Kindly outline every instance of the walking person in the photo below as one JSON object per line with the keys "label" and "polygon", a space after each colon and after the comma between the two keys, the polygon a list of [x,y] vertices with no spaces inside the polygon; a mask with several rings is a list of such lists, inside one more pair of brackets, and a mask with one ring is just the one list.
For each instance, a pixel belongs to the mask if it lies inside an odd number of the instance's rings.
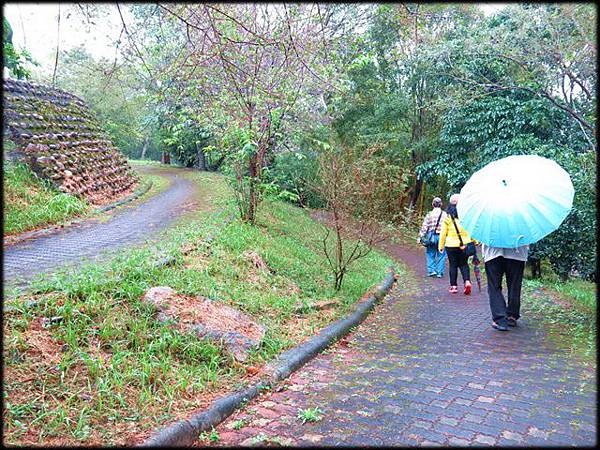
{"label": "walking person", "polygon": [[468,262],[468,257],[464,250],[469,243],[474,242],[467,231],[461,226],[456,208],[459,198],[459,194],[453,194],[450,198],[449,204],[446,210],[447,215],[442,225],[438,246],[440,254],[445,251],[448,257],[450,286],[449,292],[453,294],[458,292],[457,280],[459,269],[463,278],[464,286],[463,293],[470,296],[472,287]]}
{"label": "walking person", "polygon": [[[482,244],[482,252],[486,272],[488,293],[492,318],[492,327],[501,331],[507,331],[509,326],[517,326],[517,321],[520,317],[520,301],[523,276],[529,250],[529,245],[525,245],[515,248],[506,248],[494,247]],[[502,279],[506,276],[508,306],[502,292]]]}
{"label": "walking person", "polygon": [[441,230],[442,224],[447,214],[441,209],[442,205],[442,201],[440,197],[435,197],[432,202],[432,209],[425,217],[417,239],[417,243],[421,243],[425,245],[425,250],[427,269],[427,276],[431,277],[435,276],[439,278],[443,277],[445,262],[445,252],[438,253],[438,243]]}

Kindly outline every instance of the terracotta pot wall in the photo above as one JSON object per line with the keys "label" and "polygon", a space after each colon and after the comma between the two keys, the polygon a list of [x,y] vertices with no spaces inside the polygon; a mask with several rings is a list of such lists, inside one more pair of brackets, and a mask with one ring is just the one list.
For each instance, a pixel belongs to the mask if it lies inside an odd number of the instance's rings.
{"label": "terracotta pot wall", "polygon": [[40,176],[49,180],[62,191],[83,197],[93,204],[104,204],[115,200],[131,192],[139,182],[139,178],[128,164],[125,158],[112,143],[108,135],[101,127],[83,101],[75,95],[44,85],[17,80],[8,79],[3,81],[4,93],[4,135],[16,144],[17,148],[13,154],[26,163]]}

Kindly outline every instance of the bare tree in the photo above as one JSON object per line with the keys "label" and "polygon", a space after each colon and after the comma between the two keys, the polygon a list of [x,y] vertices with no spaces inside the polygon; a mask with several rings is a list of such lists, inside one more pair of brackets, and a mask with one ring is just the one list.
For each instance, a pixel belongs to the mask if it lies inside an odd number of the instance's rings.
{"label": "bare tree", "polygon": [[382,229],[377,219],[381,213],[376,200],[379,181],[376,177],[362,175],[359,164],[364,162],[378,150],[372,147],[366,154],[358,155],[352,150],[336,142],[332,145],[321,142],[322,151],[319,156],[320,182],[316,188],[326,202],[329,214],[328,221],[330,225],[322,239],[323,252],[334,274],[334,290],[339,290],[351,264],[357,260],[369,254],[373,247],[384,240]]}

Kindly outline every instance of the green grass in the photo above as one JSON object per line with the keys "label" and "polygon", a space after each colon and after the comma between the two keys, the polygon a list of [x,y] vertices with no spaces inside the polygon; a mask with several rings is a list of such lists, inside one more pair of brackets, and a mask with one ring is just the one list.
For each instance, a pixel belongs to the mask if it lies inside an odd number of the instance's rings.
{"label": "green grass", "polygon": [[570,301],[575,308],[588,315],[593,316],[596,314],[596,284],[591,282],[579,279],[571,279],[565,282],[554,282],[551,286],[556,292],[564,298]]}
{"label": "green grass", "polygon": [[233,422],[233,429],[235,430],[239,430],[249,423],[244,419],[240,419]]}
{"label": "green grass", "polygon": [[209,433],[205,431],[201,433],[200,434],[198,438],[201,441],[203,441],[218,442],[220,438],[218,432],[213,428],[210,433]]}
{"label": "green grass", "polygon": [[51,186],[49,182],[40,179],[23,164],[13,164],[5,161],[3,170],[4,180],[3,184],[4,194],[4,235],[13,235],[45,226],[58,223],[86,213],[90,208],[87,202],[74,196],[63,193]]}
{"label": "green grass", "polygon": [[[282,351],[295,345],[347,312],[369,287],[381,281],[391,260],[376,250],[354,265],[339,293],[333,290],[333,280],[320,249],[323,226],[311,219],[305,211],[283,203],[267,201],[261,205],[257,226],[252,226],[235,221],[224,225],[224,220],[236,211],[223,177],[211,173],[191,172],[187,175],[198,183],[200,197],[211,205],[193,219],[168,231],[157,244],[132,250],[103,265],[87,265],[72,273],[65,272],[35,282],[29,295],[13,291],[5,302],[19,307],[5,314],[4,344],[5,434],[7,443],[78,444],[124,444],[134,434],[149,431],[203,407],[206,393],[225,392],[239,387],[247,365],[261,365]],[[193,335],[183,336],[156,320],[155,312],[139,299],[151,286],[168,286],[185,295],[202,295],[238,308],[260,321],[267,329],[264,340],[243,365],[234,362],[231,356],[217,344],[202,340]],[[336,299],[338,306],[330,312],[309,310],[303,315],[293,314],[297,303],[309,304],[322,299]],[[259,271],[242,254],[250,250],[259,254],[271,270]],[[176,257],[176,263],[167,267],[154,268],[153,263],[164,253]],[[62,321],[46,329],[39,325],[40,318],[62,317]],[[209,237],[214,239],[183,256],[182,250]],[[24,308],[24,301],[39,301],[37,308]]]}
{"label": "green grass", "polygon": [[[570,278],[566,281],[562,281],[552,270],[550,264],[544,261],[542,265],[542,272],[543,276],[537,280],[544,288],[548,289],[565,300],[573,308],[584,315],[595,317],[596,313],[596,284],[592,282],[577,278]],[[526,273],[526,277],[530,274]]]}

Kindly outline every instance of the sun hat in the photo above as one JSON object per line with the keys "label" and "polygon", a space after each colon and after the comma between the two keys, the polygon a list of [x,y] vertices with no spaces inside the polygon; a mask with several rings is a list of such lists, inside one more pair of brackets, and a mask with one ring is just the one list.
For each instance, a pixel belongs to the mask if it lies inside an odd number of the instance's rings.
{"label": "sun hat", "polygon": [[434,197],[432,201],[432,206],[435,207],[440,207],[442,204],[442,199],[439,197]]}

